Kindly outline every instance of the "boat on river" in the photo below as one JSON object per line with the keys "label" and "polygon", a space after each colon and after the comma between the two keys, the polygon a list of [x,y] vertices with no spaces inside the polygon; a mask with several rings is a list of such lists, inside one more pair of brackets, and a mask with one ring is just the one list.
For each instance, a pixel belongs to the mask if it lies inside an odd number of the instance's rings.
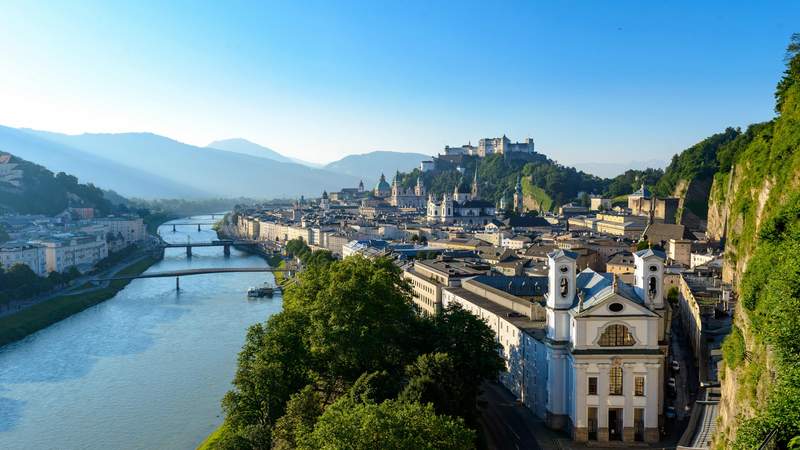
{"label": "boat on river", "polygon": [[253,298],[272,297],[275,291],[275,288],[267,283],[263,286],[257,287],[250,287],[247,291],[247,296]]}

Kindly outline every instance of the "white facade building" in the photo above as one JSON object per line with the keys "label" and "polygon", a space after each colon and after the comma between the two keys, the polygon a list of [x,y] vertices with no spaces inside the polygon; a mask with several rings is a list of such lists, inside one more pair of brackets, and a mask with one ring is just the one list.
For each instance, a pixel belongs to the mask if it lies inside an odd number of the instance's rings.
{"label": "white facade building", "polygon": [[67,235],[34,242],[45,247],[46,261],[46,268],[47,272],[63,272],[73,266],[82,269],[87,269],[102,259],[108,257],[108,250],[106,241],[103,236],[95,235]]}
{"label": "white facade building", "polygon": [[[501,378],[502,382],[551,427],[570,431],[575,441],[593,441],[656,442],[659,438],[659,424],[663,403],[665,308],[663,288],[664,256],[649,249],[635,253],[636,266],[633,285],[624,284],[611,274],[601,274],[588,269],[576,274],[577,255],[561,249],[548,255],[549,273],[546,281],[538,277],[528,277],[529,286],[546,284],[546,298],[543,308],[537,301],[529,301],[530,312],[525,309],[525,291],[518,301],[498,300],[497,287],[475,286],[472,280],[464,282],[460,288],[445,289],[443,305],[455,302],[484,319],[495,331],[509,370]],[[543,318],[538,308],[544,309]]]}
{"label": "white facade building", "polygon": [[428,223],[469,225],[480,226],[485,226],[496,218],[496,207],[491,203],[480,199],[476,172],[470,192],[462,192],[457,184],[452,195],[444,194],[438,202],[431,194],[427,200],[426,219]]}
{"label": "white facade building", "polygon": [[128,245],[144,240],[146,236],[145,226],[142,218],[138,217],[110,217],[95,219],[95,222],[108,228],[108,232],[112,233],[116,237],[121,237],[127,246]]}
{"label": "white facade building", "polygon": [[46,275],[47,271],[46,256],[45,249],[42,245],[16,242],[8,242],[0,245],[0,265],[6,270],[17,264],[23,264],[29,267],[35,273],[40,276]]}

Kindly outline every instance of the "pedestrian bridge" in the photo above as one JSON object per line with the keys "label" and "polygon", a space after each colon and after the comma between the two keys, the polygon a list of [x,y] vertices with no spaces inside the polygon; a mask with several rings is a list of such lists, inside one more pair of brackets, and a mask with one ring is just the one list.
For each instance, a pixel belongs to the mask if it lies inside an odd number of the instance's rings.
{"label": "pedestrian bridge", "polygon": [[188,269],[172,271],[148,272],[137,275],[123,276],[119,276],[93,279],[92,282],[97,282],[119,280],[128,280],[144,278],[158,278],[175,277],[197,275],[220,273],[266,272],[285,272],[292,273],[297,269],[290,268],[254,267],[227,267],[223,268],[206,268]]}

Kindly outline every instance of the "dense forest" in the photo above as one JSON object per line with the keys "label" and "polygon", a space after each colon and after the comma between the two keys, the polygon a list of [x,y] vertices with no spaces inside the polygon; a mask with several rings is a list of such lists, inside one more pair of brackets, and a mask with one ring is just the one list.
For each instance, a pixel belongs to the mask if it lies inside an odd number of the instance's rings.
{"label": "dense forest", "polygon": [[[103,191],[91,184],[81,184],[76,177],[60,172],[56,174],[41,166],[11,155],[10,163],[16,164],[18,169],[22,171],[22,176],[19,187],[0,179],[0,209],[25,214],[36,214],[55,215],[70,207],[92,207],[98,210],[102,215],[110,213],[114,209],[114,205],[105,197]],[[1,152],[0,155],[9,155]]]}
{"label": "dense forest", "polygon": [[496,378],[503,367],[492,332],[482,320],[459,308],[449,308],[436,318],[419,317],[412,306],[409,287],[401,278],[399,269],[387,258],[373,261],[357,256],[334,262],[327,255],[311,256],[302,245],[292,246],[307,266],[284,292],[284,309],[264,323],[250,327],[231,390],[222,401],[226,415],[223,427],[206,442],[206,448],[242,449],[251,448],[359,448],[463,449],[476,447],[477,398],[481,381]]}

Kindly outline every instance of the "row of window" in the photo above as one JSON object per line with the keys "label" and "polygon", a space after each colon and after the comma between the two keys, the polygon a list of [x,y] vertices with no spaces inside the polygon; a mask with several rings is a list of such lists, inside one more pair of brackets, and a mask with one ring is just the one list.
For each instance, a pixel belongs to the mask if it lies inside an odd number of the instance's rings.
{"label": "row of window", "polygon": [[[623,395],[623,369],[620,367],[612,367],[609,373],[609,395]],[[645,396],[645,376],[634,376],[634,396]],[[588,377],[588,395],[597,395],[598,391],[598,377]]]}

